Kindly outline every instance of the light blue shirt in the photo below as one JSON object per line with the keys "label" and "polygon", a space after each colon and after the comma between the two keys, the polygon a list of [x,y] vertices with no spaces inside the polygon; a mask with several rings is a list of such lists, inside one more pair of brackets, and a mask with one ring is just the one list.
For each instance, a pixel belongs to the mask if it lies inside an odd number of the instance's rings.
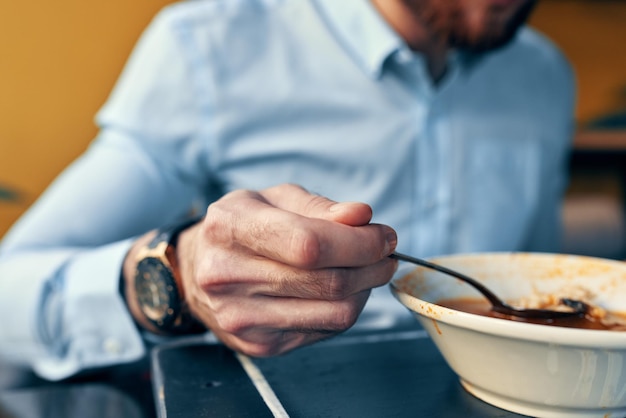
{"label": "light blue shirt", "polygon": [[[517,250],[558,251],[560,203],[565,184],[565,166],[573,122],[573,77],[565,59],[546,39],[526,28],[508,47],[478,58],[451,52],[446,77],[434,87],[420,54],[412,52],[366,0],[200,0],[173,4],[157,16],[141,38],[109,100],[97,115],[100,133],[83,156],[67,168],[3,240],[0,259],[0,355],[32,366],[37,373],[49,379],[60,379],[83,369],[131,361],[146,354],[142,339],[133,324],[118,291],[121,264],[134,236],[172,221],[234,189],[260,189],[288,181],[339,201],[363,201],[373,206],[374,222],[389,224],[399,233],[399,250],[423,257],[450,253]],[[384,287],[374,292],[364,314],[404,311]]]}

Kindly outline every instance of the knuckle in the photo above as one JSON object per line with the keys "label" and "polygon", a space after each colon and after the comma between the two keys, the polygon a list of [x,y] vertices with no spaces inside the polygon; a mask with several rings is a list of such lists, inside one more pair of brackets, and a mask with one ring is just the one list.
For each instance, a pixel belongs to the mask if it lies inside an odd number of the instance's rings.
{"label": "knuckle", "polygon": [[219,201],[216,201],[209,206],[206,213],[203,223],[203,229],[205,236],[210,237],[214,241],[227,234],[228,226],[232,224],[231,220],[233,216],[232,212],[227,208],[225,204]]}
{"label": "knuckle", "polygon": [[[273,329],[272,331],[264,332],[253,332],[247,335],[248,338],[240,340],[239,349],[242,353],[255,357],[271,357],[286,353],[297,346],[301,345],[301,339],[298,333],[282,329]],[[292,340],[295,336],[296,340]]]}
{"label": "knuckle", "polygon": [[214,317],[218,328],[229,334],[236,336],[241,335],[253,325],[250,319],[237,310],[226,309],[215,313]]}
{"label": "knuckle", "polygon": [[203,223],[203,227],[207,235],[215,238],[221,236],[227,238],[232,235],[232,228],[236,226],[242,217],[242,214],[247,212],[247,202],[254,197],[254,193],[248,190],[243,189],[230,192],[220,199],[211,203],[207,208]]}
{"label": "knuckle", "polygon": [[308,201],[305,205],[304,208],[305,213],[310,214],[324,213],[334,202],[322,196],[318,195],[313,195]]}
{"label": "knuckle", "polygon": [[316,234],[312,231],[306,231],[299,229],[295,229],[291,236],[289,249],[290,247],[292,252],[293,263],[298,266],[304,268],[313,268],[319,264],[321,253],[320,242]]}
{"label": "knuckle", "polygon": [[220,259],[221,255],[216,253],[210,257],[204,257],[199,260],[194,271],[194,280],[201,291],[204,294],[217,306],[220,302],[219,295],[226,295],[232,292],[234,284],[238,283],[233,273],[222,267],[224,263]]}
{"label": "knuckle", "polygon": [[343,331],[348,329],[352,327],[356,322],[360,313],[360,309],[352,303],[345,302],[336,304],[335,311],[333,317],[333,321],[330,325],[330,329],[336,331]]}
{"label": "knuckle", "polygon": [[294,183],[284,183],[277,186],[276,187],[282,191],[289,193],[292,193],[296,191],[301,192],[306,192],[307,190],[302,186],[298,184]]}
{"label": "knuckle", "polygon": [[252,357],[260,357],[258,358],[266,357],[270,357],[275,356],[281,354],[281,350],[276,346],[270,343],[253,343],[249,342],[244,344],[241,348],[241,352]]}
{"label": "knuckle", "polygon": [[303,192],[307,192],[305,188],[297,184],[291,183],[283,183],[270,187],[262,191],[263,195],[271,196],[277,198],[287,198],[295,194],[299,194]]}
{"label": "knuckle", "polygon": [[333,301],[338,301],[343,299],[349,295],[349,285],[345,278],[342,269],[329,269],[323,282],[327,285],[322,287],[322,296],[328,300]]}
{"label": "knuckle", "polygon": [[346,309],[343,316],[341,316],[342,320],[341,325],[342,329],[347,329],[352,327],[357,321],[360,312],[361,311],[352,306],[350,309]]}

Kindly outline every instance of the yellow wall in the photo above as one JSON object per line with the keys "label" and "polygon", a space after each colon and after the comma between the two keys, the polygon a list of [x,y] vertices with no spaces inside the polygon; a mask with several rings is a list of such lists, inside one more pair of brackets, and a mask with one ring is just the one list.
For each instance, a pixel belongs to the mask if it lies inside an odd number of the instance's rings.
{"label": "yellow wall", "polygon": [[0,236],[66,165],[83,151],[96,132],[92,117],[105,100],[140,33],[156,12],[171,0],[107,0],[102,2],[79,0],[60,0],[35,2],[0,0],[0,185],[18,189],[24,193],[24,200],[18,203],[0,202]]}
{"label": "yellow wall", "polygon": [[[171,0],[108,0],[100,3],[82,0],[59,0],[33,3],[9,0],[0,2],[0,184],[18,189],[24,193],[24,200],[18,203],[0,202],[0,236],[65,166],[83,151],[96,132],[92,121],[95,113],[105,100],[138,36],[154,14]],[[626,3],[597,0],[543,0],[533,18],[533,23],[561,45],[574,64],[580,79],[581,100],[577,114],[580,120],[586,120],[625,104],[618,90],[626,85],[626,15]]]}
{"label": "yellow wall", "polygon": [[531,20],[532,24],[546,34],[558,44],[572,62],[577,76],[579,96],[577,115],[578,120],[583,123],[615,111],[626,110],[626,2],[605,0],[540,0],[537,8]]}

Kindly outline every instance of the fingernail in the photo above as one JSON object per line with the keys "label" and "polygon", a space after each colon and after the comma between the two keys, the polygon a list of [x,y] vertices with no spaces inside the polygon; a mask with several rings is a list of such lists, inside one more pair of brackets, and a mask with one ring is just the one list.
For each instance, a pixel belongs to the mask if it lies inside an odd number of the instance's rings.
{"label": "fingernail", "polygon": [[386,240],[384,250],[384,255],[386,256],[392,253],[395,248],[397,244],[397,236],[395,232],[391,232],[386,235]]}

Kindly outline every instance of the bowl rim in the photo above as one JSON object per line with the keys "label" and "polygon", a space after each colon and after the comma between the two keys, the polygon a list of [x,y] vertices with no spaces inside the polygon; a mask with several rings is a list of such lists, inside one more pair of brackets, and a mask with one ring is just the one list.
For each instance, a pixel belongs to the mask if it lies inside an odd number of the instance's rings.
{"label": "bowl rim", "polygon": [[[396,284],[409,274],[420,267],[416,267],[393,278],[390,282],[390,289],[394,297],[403,305],[413,313],[432,320],[460,328],[472,330],[477,332],[496,336],[544,343],[597,349],[601,348],[618,349],[626,349],[626,331],[595,330],[561,327],[556,326],[521,322],[500,318],[489,317],[451,309],[419,298],[403,291]],[[609,263],[621,263],[626,271],[626,264],[617,260],[612,260],[586,256],[580,256],[567,254],[520,252],[488,252],[483,253],[466,253],[442,256],[429,257],[428,260],[437,260],[483,256],[498,257],[519,254],[542,257],[547,256],[569,256],[584,259],[592,259]]]}

